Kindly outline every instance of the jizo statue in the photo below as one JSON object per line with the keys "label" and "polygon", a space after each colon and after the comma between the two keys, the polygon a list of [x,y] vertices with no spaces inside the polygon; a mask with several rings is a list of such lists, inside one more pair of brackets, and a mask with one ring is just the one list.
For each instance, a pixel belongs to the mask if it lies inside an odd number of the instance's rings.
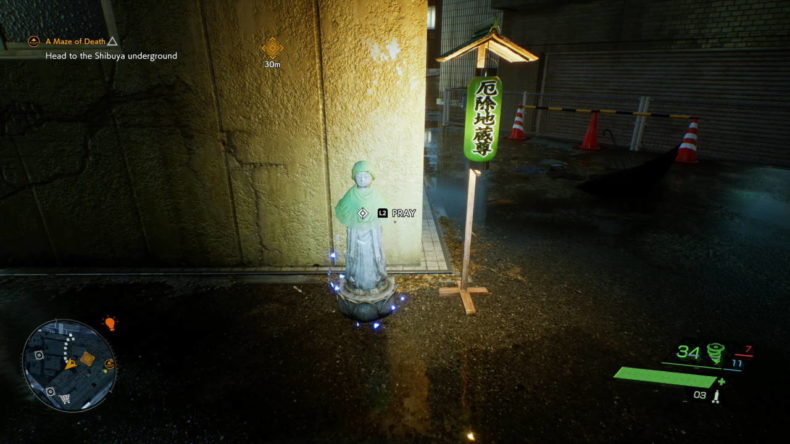
{"label": "jizo statue", "polygon": [[378,217],[378,210],[387,208],[386,201],[373,185],[375,175],[367,162],[359,161],[353,165],[351,177],[355,184],[346,193],[336,206],[336,216],[341,223],[347,227],[346,273],[338,292],[338,305],[341,312],[354,319],[365,322],[374,320],[389,314],[391,310],[392,298],[395,288],[394,279],[387,275],[382,236],[382,222],[386,220]]}

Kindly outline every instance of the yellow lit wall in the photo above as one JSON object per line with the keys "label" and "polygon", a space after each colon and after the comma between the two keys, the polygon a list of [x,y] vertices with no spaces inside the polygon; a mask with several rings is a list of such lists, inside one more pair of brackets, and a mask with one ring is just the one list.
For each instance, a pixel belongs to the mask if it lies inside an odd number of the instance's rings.
{"label": "yellow lit wall", "polygon": [[[336,203],[353,183],[349,174],[354,161],[362,159],[369,161],[377,174],[374,184],[387,198],[391,208],[417,208],[415,219],[389,219],[384,228],[385,249],[391,264],[419,263],[421,254],[421,236],[425,86],[426,17],[427,7],[424,1],[394,1],[372,2],[364,0],[322,2],[321,21],[325,75],[331,198]],[[333,232],[340,235],[340,244],[345,249],[345,228],[334,218]]]}
{"label": "yellow lit wall", "polygon": [[[127,52],[179,52],[177,62],[22,61],[0,63],[1,107],[21,106],[33,124],[19,127],[12,137],[0,133],[0,152],[5,180],[0,186],[0,259],[2,265],[285,266],[325,265],[333,240],[344,250],[345,231],[334,219],[333,206],[351,184],[350,167],[358,159],[369,160],[377,170],[376,186],[389,198],[392,207],[419,209],[415,220],[389,220],[384,230],[390,264],[419,263],[422,207],[422,147],[424,120],[425,30],[426,0],[332,0],[144,1],[115,5],[122,48]],[[260,46],[273,35],[285,48],[276,59],[280,68],[266,68]]]}

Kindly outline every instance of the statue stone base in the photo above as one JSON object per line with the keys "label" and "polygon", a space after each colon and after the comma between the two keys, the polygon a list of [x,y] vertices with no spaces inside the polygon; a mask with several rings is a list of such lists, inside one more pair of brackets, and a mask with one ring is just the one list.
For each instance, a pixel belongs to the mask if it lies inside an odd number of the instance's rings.
{"label": "statue stone base", "polygon": [[348,287],[346,280],[341,281],[340,289],[337,294],[338,309],[345,315],[355,320],[362,322],[370,322],[388,315],[392,312],[393,297],[395,290],[395,283],[393,277],[387,277],[374,290],[366,290],[352,289]]}

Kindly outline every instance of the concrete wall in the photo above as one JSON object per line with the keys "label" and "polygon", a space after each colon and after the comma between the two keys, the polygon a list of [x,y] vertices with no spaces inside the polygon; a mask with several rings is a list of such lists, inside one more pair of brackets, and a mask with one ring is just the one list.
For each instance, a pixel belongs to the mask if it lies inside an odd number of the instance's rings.
{"label": "concrete wall", "polygon": [[[425,25],[427,8],[425,0],[411,0],[370,2],[366,0],[336,0],[322,4],[321,17],[328,138],[327,143],[330,177],[331,202],[336,203],[353,184],[350,173],[353,163],[360,159],[367,159],[376,173],[375,186],[380,187],[392,208],[416,208],[418,217],[412,220],[390,219],[384,230],[384,238],[389,260],[393,263],[420,263],[423,174],[423,154],[425,107],[425,60],[426,48]],[[340,236],[338,245],[345,249],[345,228],[333,217],[333,233]]]}
{"label": "concrete wall", "polygon": [[[492,7],[504,9],[504,31],[508,37],[540,56],[548,52],[630,50],[733,48],[786,48],[790,46],[790,2],[766,0],[713,0],[709,1],[651,0],[632,1],[624,0],[492,0]],[[534,92],[538,90],[542,63],[522,65],[500,64],[500,73],[509,90],[525,89]]]}
{"label": "concrete wall", "polygon": [[[326,263],[333,240],[343,245],[344,229],[333,221],[332,208],[350,185],[350,166],[358,159],[368,159],[377,169],[377,185],[390,199],[391,207],[422,209],[422,151],[425,86],[425,0],[392,0],[373,5],[366,1],[253,0],[225,1],[176,0],[170,1],[114,1],[113,6],[124,52],[178,52],[178,61],[121,61],[0,61],[0,170],[0,266],[50,265],[81,266],[306,266]],[[390,264],[419,263],[421,224],[418,219],[390,221],[384,230]],[[265,68],[260,45],[274,35],[286,49],[276,58],[281,68]]]}
{"label": "concrete wall", "polygon": [[427,30],[427,55],[426,66],[427,70],[426,83],[426,112],[430,114],[426,117],[426,127],[432,127],[437,126],[442,107],[437,101],[442,95],[439,89],[440,71],[440,64],[436,59],[441,55],[441,29],[442,7],[442,0],[429,0],[427,5],[436,7],[435,29],[431,30]]}

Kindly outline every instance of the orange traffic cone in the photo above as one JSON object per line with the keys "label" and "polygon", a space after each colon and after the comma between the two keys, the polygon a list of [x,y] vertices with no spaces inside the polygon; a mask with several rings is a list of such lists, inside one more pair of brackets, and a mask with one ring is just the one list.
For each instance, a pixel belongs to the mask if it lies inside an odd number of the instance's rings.
{"label": "orange traffic cone", "polygon": [[593,151],[600,150],[597,137],[598,119],[598,112],[593,112],[585,135],[581,145],[578,148],[585,150]]}
{"label": "orange traffic cone", "polygon": [[524,105],[518,105],[516,115],[510,136],[506,138],[507,140],[522,141],[528,139],[524,131]]}
{"label": "orange traffic cone", "polygon": [[698,163],[697,154],[698,124],[698,120],[694,119],[690,124],[688,129],[684,136],[683,141],[679,148],[675,161],[681,163]]}

